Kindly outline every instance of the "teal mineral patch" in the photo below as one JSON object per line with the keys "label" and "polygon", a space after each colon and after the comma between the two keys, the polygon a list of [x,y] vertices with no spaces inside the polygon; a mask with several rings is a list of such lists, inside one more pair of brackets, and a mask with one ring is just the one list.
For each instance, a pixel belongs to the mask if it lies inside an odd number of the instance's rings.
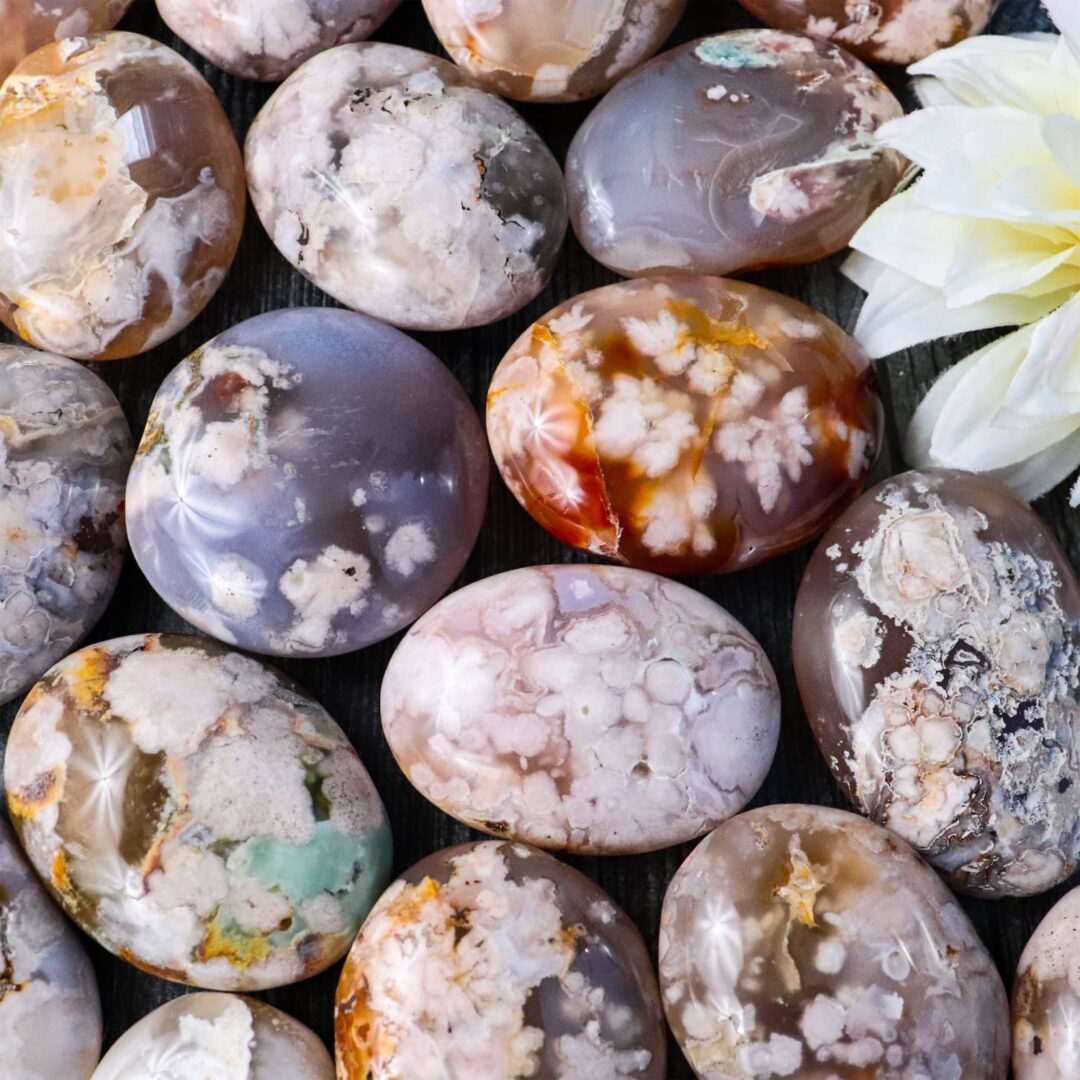
{"label": "teal mineral patch", "polygon": [[695,49],[695,53],[704,63],[730,70],[737,70],[747,68],[768,68],[778,66],[779,60],[776,54],[763,48],[756,41],[722,35],[705,38]]}

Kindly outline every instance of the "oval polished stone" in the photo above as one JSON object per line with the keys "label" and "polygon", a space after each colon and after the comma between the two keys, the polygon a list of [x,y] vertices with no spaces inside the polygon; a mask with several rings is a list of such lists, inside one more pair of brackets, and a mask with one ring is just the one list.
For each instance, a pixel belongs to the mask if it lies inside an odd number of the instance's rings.
{"label": "oval polished stone", "polygon": [[454,65],[422,52],[395,45],[368,42],[341,46],[320,55],[294,73],[260,111],[247,137],[246,158],[251,196],[263,224],[284,257],[318,286],[345,305],[403,327],[433,330],[480,326],[512,314],[535,297],[550,278],[567,225],[566,194],[558,163],[533,129],[504,101],[479,89]]}
{"label": "oval polished stone", "polygon": [[1001,978],[958,902],[908,847],[881,828],[846,812],[819,806],[780,805],[755,809],[729,820],[706,838],[680,867],[666,893],[661,919],[659,959],[662,996],[670,1025],[697,1075],[708,1080],[790,1077],[800,1080],[924,1080],[1005,1080],[1009,1057],[1008,1006]]}
{"label": "oval polished stone", "polygon": [[351,312],[310,308],[278,311],[253,318],[221,334],[174,369],[157,393],[127,486],[128,531],[134,554],[153,587],[186,621],[231,645],[278,655],[329,656],[361,648],[401,630],[444,593],[465,564],[482,522],[487,495],[487,455],[479,420],[459,384],[432,353],[396,330]]}
{"label": "oval polished stone", "polygon": [[3,30],[0,40],[0,82],[27,55],[50,42],[86,34],[110,30],[117,24],[131,5],[132,0],[0,0],[0,26]]}
{"label": "oval polished stone", "polygon": [[794,662],[802,698],[819,744],[838,781],[858,808],[911,843],[958,889],[987,896],[1038,894],[1063,880],[1076,868],[1080,845],[1080,651],[1077,647],[1080,591],[1063,552],[1030,508],[997,481],[961,472],[930,470],[902,474],[866,493],[825,535],[803,579],[795,611]]}
{"label": "oval polished stone", "polygon": [[88,1080],[99,1059],[102,1034],[101,1009],[93,969],[75,933],[49,899],[25,859],[6,823],[0,818],[0,1075],[13,1080]]}
{"label": "oval polished stone", "polygon": [[138,34],[111,32],[47,45],[24,60],[4,83],[0,106],[0,275],[0,318],[11,330],[39,347],[81,359],[116,359],[141,353],[171,338],[199,314],[220,285],[238,247],[245,207],[243,163],[229,123],[211,88],[191,65],[169,48]]}
{"label": "oval polished stone", "polygon": [[526,1077],[560,1080],[615,1078],[661,1080],[665,1076],[666,1040],[659,997],[648,954],[636,928],[597,885],[574,869],[526,845],[485,841],[437,851],[412,867],[380,898],[351,950],[338,986],[335,1027],[339,1080],[396,1080],[403,1077],[455,1077],[484,1080]]}
{"label": "oval polished stone", "polygon": [[772,763],[780,727],[780,697],[771,665],[757,641],[721,607],[689,588],[647,573],[621,567],[566,565],[520,569],[476,582],[442,600],[411,629],[391,659],[382,684],[382,722],[390,748],[411,782],[438,807],[474,828],[549,848],[600,854],[645,852],[695,838],[742,808],[756,792]]}
{"label": "oval polished stone", "polygon": [[32,862],[73,919],[105,948],[159,977],[213,989],[254,990],[283,985],[315,975],[340,959],[389,877],[392,844],[387,818],[375,788],[347,737],[319,705],[276,671],[201,637],[150,634],[127,637],[84,648],[54,667],[27,697],[12,727],[3,765],[10,817]]}
{"label": "oval polished stone", "polygon": [[686,0],[552,0],[539,5],[526,0],[497,0],[478,4],[473,0],[424,0],[424,8],[438,37],[455,62],[487,89],[523,101],[560,102],[580,100],[601,94],[628,71],[652,55],[672,31],[686,8]]}
{"label": "oval polished stone", "polygon": [[861,489],[880,444],[882,410],[872,369],[860,347],[827,318],[789,298],[743,283],[712,278],[663,278],[615,284],[573,298],[542,317],[514,344],[495,372],[488,396],[487,427],[492,450],[506,484],[539,523],[568,544],[648,570],[671,574],[709,574],[739,569],[797,547],[819,532]]}
{"label": "oval polished stone", "polygon": [[3,537],[0,562],[0,705],[30,687],[53,663],[72,650],[101,617],[117,585],[127,544],[124,521],[124,485],[133,450],[130,430],[114,394],[95,374],[71,360],[21,347],[0,346],[0,527]]}
{"label": "oval polished stone", "polygon": [[630,276],[668,272],[724,274],[761,267],[813,262],[842,249],[871,212],[894,192],[906,165],[900,154],[875,143],[874,132],[883,122],[903,115],[900,104],[871,69],[832,44],[768,30],[746,30],[701,39],[666,52],[623,79],[592,112],[574,137],[567,159],[567,180],[573,226],[586,251],[615,272]]}

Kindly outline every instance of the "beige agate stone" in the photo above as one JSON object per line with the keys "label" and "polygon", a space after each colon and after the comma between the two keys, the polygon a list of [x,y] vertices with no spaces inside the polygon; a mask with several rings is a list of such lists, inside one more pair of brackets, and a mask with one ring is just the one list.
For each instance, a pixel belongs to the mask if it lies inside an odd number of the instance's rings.
{"label": "beige agate stone", "polygon": [[779,1077],[816,1080],[1005,1080],[1009,1056],[1008,1007],[1001,979],[963,911],[934,873],[907,846],[879,827],[847,812],[819,806],[779,805],[752,810],[726,821],[696,848],[675,875],[664,899],[659,944],[661,990],[669,1022],[696,1074],[706,1080],[762,1080]]}
{"label": "beige agate stone", "polygon": [[203,308],[222,281],[234,255],[242,229],[245,195],[242,162],[230,125],[212,90],[195,69],[171,49],[140,35],[116,32],[70,39],[44,47],[25,59],[4,83],[0,107],[0,283],[0,318],[9,328],[40,348],[80,359],[115,359],[147,351],[182,330]]}

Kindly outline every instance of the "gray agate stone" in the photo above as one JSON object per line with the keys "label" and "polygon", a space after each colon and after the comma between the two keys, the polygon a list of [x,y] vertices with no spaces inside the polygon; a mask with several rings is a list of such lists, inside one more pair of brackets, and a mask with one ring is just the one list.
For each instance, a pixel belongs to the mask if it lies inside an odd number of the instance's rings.
{"label": "gray agate stone", "polygon": [[155,398],[128,484],[129,536],[139,564],[158,593],[191,624],[229,644],[276,655],[329,656],[361,648],[399,631],[439,598],[462,569],[480,528],[486,500],[488,465],[482,426],[460,386],[432,353],[401,333],[366,317],[341,310],[298,309],[261,315],[227,331],[193,354],[169,375]]}

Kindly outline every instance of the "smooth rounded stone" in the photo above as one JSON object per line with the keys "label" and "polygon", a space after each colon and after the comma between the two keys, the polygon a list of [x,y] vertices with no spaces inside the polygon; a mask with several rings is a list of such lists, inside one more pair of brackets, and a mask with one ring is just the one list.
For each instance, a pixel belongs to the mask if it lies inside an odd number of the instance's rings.
{"label": "smooth rounded stone", "polygon": [[246,157],[251,196],[262,223],[284,257],[323,290],[347,306],[403,327],[433,330],[485,325],[517,311],[539,293],[551,276],[567,225],[565,186],[557,161],[532,128],[504,101],[475,87],[467,76],[447,61],[401,46],[371,42],[339,46],[306,63],[279,88],[256,117],[247,138]]}
{"label": "smooth rounded stone", "polygon": [[256,5],[247,0],[157,0],[157,7],[166,24],[189,45],[220,68],[239,77],[268,81],[282,81],[306,60],[331,47],[368,38],[394,10],[401,0],[260,0]]}
{"label": "smooth rounded stone", "polygon": [[639,280],[603,287],[571,299],[542,317],[518,339],[496,370],[488,395],[488,439],[506,484],[537,521],[563,541],[596,554],[665,574],[710,574],[740,569],[801,545],[822,530],[861,489],[881,443],[882,409],[873,372],[861,348],[830,320],[788,297],[739,282],[704,277]]}
{"label": "smooth rounded stone", "polygon": [[88,1080],[98,1062],[102,1036],[101,1009],[93,969],[75,933],[50,900],[25,859],[6,823],[0,818],[0,1075],[12,1080]]}
{"label": "smooth rounded stone", "polygon": [[118,401],[105,383],[84,367],[68,359],[20,347],[0,346],[0,631],[0,704],[11,700],[34,683],[53,663],[72,650],[101,617],[117,585],[127,544],[124,521],[124,486],[133,451],[131,434]]}
{"label": "smooth rounded stone", "polygon": [[769,30],[745,30],[704,38],[670,50],[630,74],[603,99],[578,130],[567,156],[567,179],[572,225],[590,255],[617,273],[634,276],[667,272],[725,274],[762,267],[813,262],[842,249],[871,212],[895,191],[907,164],[900,154],[875,142],[874,133],[881,124],[902,115],[902,106],[875,73],[831,43]]}
{"label": "smooth rounded stone", "polygon": [[387,817],[374,786],[345,734],[316,702],[274,670],[203,638],[148,633],[87,647],[62,661],[30,692],[12,726],[3,766],[10,817],[32,862],[73,919],[102,946],[153,975],[210,989],[251,991],[289,984],[316,974],[339,960],[390,876],[391,841]]}
{"label": "smooth rounded stone", "polygon": [[661,1080],[666,1074],[666,1037],[656,982],[646,948],[635,926],[597,885],[577,871],[539,851],[520,844],[484,841],[441,850],[413,866],[380,898],[349,954],[338,986],[335,1021],[338,1080],[396,1080],[407,1077],[447,1077],[489,1080],[530,1077],[536,1080]]}
{"label": "smooth rounded stone", "polygon": [[674,28],[686,7],[686,0],[552,0],[539,5],[528,0],[423,0],[424,8],[437,35],[455,62],[487,89],[523,101],[556,102],[576,101],[601,94],[632,68],[654,54]]}
{"label": "smooth rounded stone", "polygon": [[144,352],[174,336],[197,316],[222,283],[239,243],[245,208],[244,166],[231,127],[211,88],[193,67],[171,49],[137,34],[114,32],[67,40],[43,47],[24,60],[6,80],[0,100],[0,266],[0,321],[38,347],[81,359],[116,359]]}
{"label": "smooth rounded stone", "polygon": [[310,1029],[285,1013],[255,999],[220,993],[194,993],[169,1001],[134,1024],[113,1045],[93,1075],[93,1080],[290,1080],[335,1080],[334,1064],[323,1043]]}
{"label": "smooth rounded stone", "polygon": [[616,854],[648,851],[693,839],[740,810],[753,797],[771,765],[780,731],[780,697],[772,667],[756,639],[724,609],[684,585],[625,567],[558,565],[515,570],[474,583],[442,600],[413,627],[392,657],[382,684],[382,722],[390,748],[411,782],[438,807],[474,828],[544,847],[583,853]]}
{"label": "smooth rounded stone", "polygon": [[776,1077],[823,1080],[1005,1080],[1009,1055],[1008,1004],[999,974],[960,906],[933,872],[907,846],[876,825],[846,812],[822,806],[778,805],[751,810],[722,824],[693,851],[671,880],[662,909],[659,948],[660,983],[668,1022],[696,1074],[706,1080],[752,1080]]}
{"label": "smooth rounded stone", "polygon": [[1062,881],[1076,868],[1080,841],[1080,652],[1077,645],[1080,592],[1069,564],[1049,531],[1026,505],[999,482],[962,472],[929,470],[902,474],[866,493],[825,535],[803,579],[795,611],[794,660],[801,695],[815,735],[835,776],[858,808],[917,848],[957,889],[984,896],[1037,894]]}
{"label": "smooth rounded stone", "polygon": [[352,651],[392,635],[414,620],[446,591],[465,564],[484,516],[489,468],[481,425],[461,386],[431,352],[396,330],[354,313],[329,309],[292,309],[258,316],[221,334],[174,369],[156,394],[127,488],[128,531],[134,554],[153,587],[186,621],[231,645],[278,655],[327,656]]}

